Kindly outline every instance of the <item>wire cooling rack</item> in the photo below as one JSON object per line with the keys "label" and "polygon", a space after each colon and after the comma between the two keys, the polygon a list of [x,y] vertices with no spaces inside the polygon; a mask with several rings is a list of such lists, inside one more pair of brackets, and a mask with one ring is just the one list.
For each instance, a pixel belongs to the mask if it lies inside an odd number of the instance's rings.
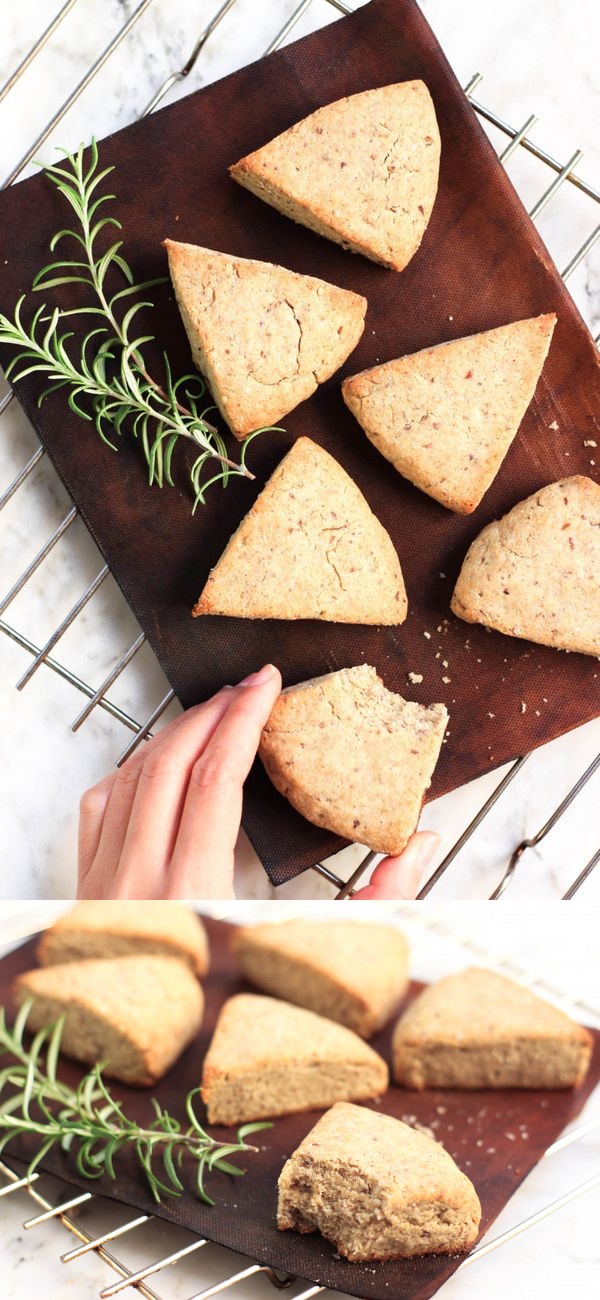
{"label": "wire cooling rack", "polygon": [[[91,685],[52,653],[109,575],[108,565],[104,564],[45,642],[39,646],[4,617],[9,607],[71,527],[79,513],[73,504],[7,593],[0,598],[0,631],[32,656],[30,663],[16,685],[22,691],[42,665],[56,674],[85,696],[85,703],[70,727],[75,733],[97,708],[103,709],[133,735],[116,760],[119,767],[141,742],[153,735],[153,729],[174,700],[176,694],[170,688],[141,723],[112,701],[108,692],[134,660],[147,638],[141,630],[98,686]],[[600,210],[600,192],[574,172],[583,154],[577,149],[565,163],[544,150],[528,136],[537,119],[533,114],[519,128],[510,124],[474,97],[482,78],[479,74],[473,76],[464,90],[478,116],[498,130],[509,141],[499,155],[504,165],[520,149],[543,164],[549,174],[549,182],[529,212],[536,221],[566,183],[576,188],[589,202],[593,220]],[[154,0],[141,0],[5,179],[2,188],[17,180],[88,86],[97,76]],[[537,832],[517,845],[491,898],[500,899],[512,881],[523,855],[543,842],[600,767],[600,753],[581,774]],[[420,891],[419,898],[425,898],[456,859],[514,780],[521,774],[530,756],[525,754],[514,761]],[[175,85],[186,80],[201,59],[205,46],[238,0],[225,0],[199,35],[186,63],[166,78],[140,116],[154,112]],[[0,89],[0,104],[10,93],[44,46],[49,42],[77,0],[67,0]],[[359,881],[378,856],[368,852],[346,881],[329,865],[317,862],[311,869],[335,887],[337,899],[349,898]],[[0,513],[46,454],[40,444],[0,497]],[[600,238],[600,224],[596,224],[561,272],[564,282],[580,267]],[[314,1],[301,0],[263,53],[269,54],[283,44]],[[571,900],[587,881],[600,859],[599,846],[562,896]],[[341,0],[326,0],[327,4],[341,15],[351,14],[356,6]],[[15,398],[9,391],[0,402],[0,418]]]}
{"label": "wire cooling rack", "polygon": [[[36,1212],[23,1223],[23,1228],[34,1230],[52,1220],[60,1222],[76,1241],[59,1257],[67,1266],[92,1252],[117,1275],[98,1292],[102,1300],[108,1300],[132,1287],[149,1300],[167,1300],[148,1284],[153,1277],[207,1248],[200,1262],[209,1265],[203,1275],[219,1279],[189,1296],[187,1300],[206,1300],[241,1286],[262,1273],[276,1289],[290,1289],[291,1300],[311,1300],[325,1288],[306,1285],[292,1277],[280,1277],[271,1269],[240,1257],[238,1266],[230,1273],[232,1253],[188,1232],[183,1245],[181,1231],[150,1216],[137,1214],[126,1207],[109,1205],[113,1221],[108,1228],[102,1219],[108,1204],[92,1192],[78,1192],[59,1180],[37,1172],[28,1181],[24,1167],[7,1156],[0,1161],[0,1199],[26,1193],[34,1204]],[[518,957],[495,951],[457,928],[434,908],[405,903],[380,909],[388,923],[398,916],[411,946],[411,968],[416,977],[434,979],[473,960],[519,981],[570,1014],[600,1028],[600,1007],[585,998],[579,999],[523,964]],[[459,1274],[588,1193],[600,1188],[600,1169],[523,1218],[517,1218],[522,1188],[511,1198],[516,1218],[508,1229],[486,1239],[460,1264]],[[568,1147],[578,1147],[580,1152],[600,1129],[600,1109],[597,1089],[586,1105],[584,1118],[573,1125],[544,1153],[543,1168]],[[114,1244],[128,1237],[127,1246],[138,1259],[153,1256],[153,1230],[162,1232],[167,1252],[145,1264],[127,1263],[114,1252]],[[23,939],[28,928],[39,927],[39,909],[33,909],[29,927],[26,916],[0,928],[0,940]],[[319,914],[319,905],[292,903],[277,910],[277,916]],[[242,912],[238,908],[212,907],[211,912],[223,919],[248,922],[248,904]],[[263,904],[253,910],[253,920],[273,919],[272,905]],[[168,1280],[178,1284],[177,1293],[183,1296],[187,1277],[177,1277]],[[268,1300],[269,1292],[265,1285],[255,1292],[258,1300]]]}

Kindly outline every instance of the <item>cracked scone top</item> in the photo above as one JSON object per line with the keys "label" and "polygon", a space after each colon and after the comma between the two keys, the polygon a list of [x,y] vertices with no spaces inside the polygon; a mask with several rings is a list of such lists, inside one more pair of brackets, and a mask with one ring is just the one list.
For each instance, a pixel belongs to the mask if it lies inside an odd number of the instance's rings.
{"label": "cracked scone top", "polygon": [[515,506],[507,515],[485,527],[467,551],[450,604],[454,613],[465,621],[481,623],[503,633],[552,647],[600,656],[600,486],[585,476],[576,476],[548,485]]}
{"label": "cracked scone top", "polygon": [[349,96],[320,108],[229,168],[234,180],[286,215],[318,233],[391,268],[402,271],[418,249],[430,217],[437,191],[440,151],[440,138],[432,99],[424,82],[417,80],[380,87]]}
{"label": "cracked scone top", "polygon": [[364,844],[376,852],[395,854],[401,851],[416,828],[420,811],[440,751],[448,715],[443,703],[424,707],[386,689],[372,666],[362,665],[320,677],[284,690],[276,702],[262,735],[258,753],[274,785],[305,818],[347,839]]}
{"label": "cracked scone top", "polygon": [[278,1222],[279,1230],[318,1231],[332,1242],[339,1254],[351,1261],[386,1260],[422,1255],[468,1251],[476,1239],[482,1210],[474,1187],[440,1144],[393,1117],[342,1101],[331,1108],[318,1122],[285,1164],[279,1179]]}
{"label": "cracked scone top", "polygon": [[389,535],[372,512],[359,488],[333,457],[306,437],[299,438],[277,467],[210,574],[193,613],[255,618],[296,619],[320,619],[333,622],[395,625],[403,622],[407,612],[406,594],[399,560]]}
{"label": "cracked scone top", "polygon": [[242,258],[193,245],[165,240],[172,282],[196,367],[205,375],[218,408],[236,436],[240,438],[261,427],[275,424],[308,396],[341,366],[361,338],[367,304],[364,298],[351,291],[270,263]]}

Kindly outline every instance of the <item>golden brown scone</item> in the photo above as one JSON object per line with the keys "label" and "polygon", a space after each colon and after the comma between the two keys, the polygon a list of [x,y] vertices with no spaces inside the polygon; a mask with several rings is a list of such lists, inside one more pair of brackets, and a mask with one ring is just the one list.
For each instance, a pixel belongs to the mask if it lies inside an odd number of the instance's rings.
{"label": "golden brown scone", "polygon": [[234,951],[244,976],[260,989],[325,1016],[353,1030],[362,1037],[369,1038],[387,1022],[408,987],[408,944],[398,929],[375,924],[348,921],[320,922],[290,920],[281,923],[253,926],[236,931],[233,943]]}
{"label": "golden brown scone", "polygon": [[446,978],[422,991],[398,1022],[393,1035],[393,1079],[402,1086],[419,1090],[427,1088],[450,1088],[467,1089],[504,1088],[557,1089],[575,1087],[583,1081],[589,1065],[593,1043],[590,1032],[522,986],[490,970],[473,968]]}
{"label": "golden brown scone", "polygon": [[507,515],[485,527],[467,551],[450,605],[455,615],[469,622],[478,622],[503,633],[556,648],[600,655],[600,486],[587,477],[577,476],[546,486],[514,507]]}
{"label": "golden brown scone", "polygon": [[90,1065],[105,1062],[105,1073],[126,1083],[142,1086],[151,1085],[165,1074],[199,1031],[204,1005],[202,990],[189,966],[177,958],[162,956],[125,956],[119,958],[81,961],[34,969],[18,976],[13,990],[19,1005],[30,997],[35,998],[26,1024],[34,1030],[53,1024],[62,1014],[66,1016],[60,1048],[65,1054]]}
{"label": "golden brown scone", "polygon": [[292,1229],[304,1233],[318,1231],[334,1245],[338,1254],[354,1262],[468,1251],[476,1240],[482,1210],[473,1185],[439,1143],[389,1115],[342,1102],[327,1111],[285,1164],[279,1179],[278,1229]]}
{"label": "golden brown scone", "polygon": [[324,106],[230,168],[232,178],[278,210],[323,236],[396,270],[403,270],[418,248],[428,223],[437,191],[441,139],[429,90],[422,81],[417,80],[364,91]]}
{"label": "golden brown scone", "polygon": [[405,478],[450,509],[464,514],[475,510],[494,479],[532,399],[549,348],[556,320],[554,313],[516,322],[469,337],[455,340],[383,364],[346,379],[342,385],[343,399],[375,446]]}
{"label": "golden brown scone", "polygon": [[260,427],[273,425],[316,391],[317,386],[339,369],[362,336],[367,301],[356,293],[270,263],[240,258],[192,245],[165,240],[171,277],[196,366],[206,377],[213,396],[226,422],[239,439]]}
{"label": "golden brown scone", "polygon": [[404,621],[408,609],[400,563],[390,537],[370,509],[359,488],[329,453],[307,438],[300,437],[285,456],[233,536],[208,579],[193,612],[250,618],[319,619],[333,622],[396,625]]}
{"label": "golden brown scone", "polygon": [[130,955],[159,954],[176,956],[187,963],[200,978],[206,975],[209,964],[209,951],[206,930],[200,918],[190,909],[176,902],[107,900],[80,902],[44,932],[38,945],[37,956],[43,966],[89,958],[109,958]]}
{"label": "golden brown scone", "polygon": [[305,818],[350,840],[357,841],[380,853],[397,854],[403,849],[416,828],[424,797],[438,758],[448,718],[444,704],[421,706],[385,689],[374,668],[366,664],[337,671],[284,690],[276,702],[261,737],[259,755],[273,784]]}
{"label": "golden brown scone", "polygon": [[328,1107],[338,1100],[364,1100],[381,1096],[388,1088],[388,1068],[383,1059],[352,1031],[321,1016],[278,999],[250,994],[240,994],[228,1000],[222,1008],[204,1065],[202,1081],[202,1097],[207,1107],[209,1124],[235,1125],[263,1118]]}

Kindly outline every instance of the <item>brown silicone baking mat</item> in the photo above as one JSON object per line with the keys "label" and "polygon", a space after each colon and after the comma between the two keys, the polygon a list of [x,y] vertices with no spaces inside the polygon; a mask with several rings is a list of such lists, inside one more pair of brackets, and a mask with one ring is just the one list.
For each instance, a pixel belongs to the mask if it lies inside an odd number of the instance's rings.
{"label": "brown silicone baking mat", "polygon": [[[42,1166],[77,1186],[122,1201],[144,1212],[153,1213],[282,1272],[358,1296],[380,1300],[401,1296],[403,1300],[428,1300],[461,1263],[462,1256],[430,1256],[417,1259],[362,1265],[337,1258],[334,1247],[319,1236],[277,1232],[276,1226],[277,1180],[284,1162],[315,1123],[321,1111],[276,1119],[273,1128],[256,1135],[260,1153],[246,1157],[246,1177],[234,1179],[214,1173],[206,1187],[217,1203],[209,1209],[190,1194],[154,1205],[140,1176],[127,1157],[120,1160],[118,1181],[86,1182],[77,1177],[73,1161],[59,1153],[47,1157]],[[440,1090],[420,1094],[392,1087],[378,1105],[372,1106],[403,1120],[429,1127],[473,1182],[482,1204],[482,1236],[522,1181],[581,1108],[600,1078],[600,1036],[597,1032],[593,1059],[585,1085],[572,1092],[499,1091],[464,1093]],[[208,920],[212,966],[206,984],[206,1011],[200,1036],[161,1083],[151,1090],[175,1117],[182,1118],[185,1094],[200,1083],[202,1063],[222,1002],[248,986],[239,980],[228,946],[233,926]],[[35,941],[30,941],[0,961],[0,1005],[9,1003],[11,983],[18,972],[35,964]],[[126,1112],[146,1124],[150,1116],[149,1092],[114,1085],[113,1092],[124,1100]],[[372,1045],[389,1061],[392,1023],[372,1040]],[[61,1062],[60,1075],[73,1084],[81,1077],[81,1068]],[[9,1147],[6,1156],[24,1154],[16,1142]],[[224,1136],[233,1130],[211,1128],[211,1132]],[[409,997],[423,986],[412,984]]]}
{"label": "brown silicone baking mat", "polygon": [[[424,703],[444,700],[450,709],[449,732],[429,794],[435,797],[600,713],[597,660],[522,643],[455,620],[448,607],[454,581],[467,547],[483,526],[537,488],[568,474],[594,474],[584,440],[598,437],[600,382],[596,346],[414,0],[374,0],[356,13],[102,141],[101,162],[117,166],[109,185],[119,197],[111,208],[122,222],[127,255],[139,280],[165,274],[164,236],[272,261],[364,293],[369,302],[365,334],[343,370],[285,420],[286,433],[259,437],[249,453],[256,484],[235,480],[225,492],[215,487],[194,518],[180,451],[177,489],[149,489],[142,454],[128,435],[112,453],[89,427],[72,415],[60,393],[36,410],[36,378],[18,384],[18,395],[185,707],[270,660],[280,666],[286,684],[364,661],[375,665],[389,687]],[[411,612],[404,626],[384,629],[305,622],[250,621],[190,616],[191,607],[226,541],[292,440],[305,433],[331,451],[355,479],[397,545],[406,579]],[[421,248],[404,274],[394,273],[351,254],[284,218],[229,179],[226,166],[325,102],[368,88],[421,76],[432,93],[442,133],[440,192]],[[341,375],[449,339],[550,310],[559,314],[554,342],[534,400],[492,489],[473,517],[456,516],[412,487],[374,450],[341,401]],[[0,194],[0,309],[9,314],[38,269],[49,260],[48,239],[65,224],[70,210],[40,175]],[[247,785],[244,825],[273,882],[280,883],[341,846],[341,840],[308,824],[274,791],[258,764]],[[178,373],[190,370],[189,348],[168,286],[151,291],[158,306],[147,321],[159,340],[151,363],[160,371],[160,346],[167,346]],[[423,674],[423,684],[408,684],[408,672]]]}

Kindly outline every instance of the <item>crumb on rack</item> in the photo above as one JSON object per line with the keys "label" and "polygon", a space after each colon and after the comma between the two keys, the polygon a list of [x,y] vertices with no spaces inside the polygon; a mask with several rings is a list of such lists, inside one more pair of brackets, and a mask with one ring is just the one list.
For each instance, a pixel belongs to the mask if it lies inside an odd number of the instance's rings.
{"label": "crumb on rack", "polygon": [[597,442],[593,439],[586,439],[583,443],[583,447],[590,447],[597,448]]}
{"label": "crumb on rack", "polygon": [[548,427],[550,428],[549,429],[554,431],[558,431],[559,427],[559,426],[556,420],[554,420]]}
{"label": "crumb on rack", "polygon": [[449,684],[451,682],[451,678],[447,676],[443,676],[441,681],[445,684]]}
{"label": "crumb on rack", "polygon": [[416,673],[411,671],[407,675],[409,681],[413,684],[418,684],[422,683],[423,679],[423,674]]}
{"label": "crumb on rack", "polygon": [[521,701],[520,708],[520,710],[521,714],[525,714],[525,713],[527,709],[527,705],[525,701]]}
{"label": "crumb on rack", "polygon": [[423,634],[426,639],[431,640],[431,634],[430,632],[426,630]]}

